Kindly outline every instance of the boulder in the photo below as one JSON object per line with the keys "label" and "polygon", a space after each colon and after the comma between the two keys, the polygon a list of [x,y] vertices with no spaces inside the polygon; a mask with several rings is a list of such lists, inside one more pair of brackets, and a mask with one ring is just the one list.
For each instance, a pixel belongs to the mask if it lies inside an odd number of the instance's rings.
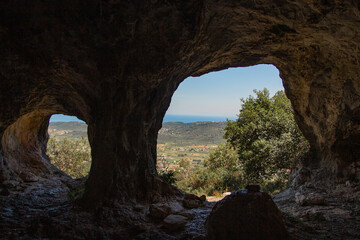
{"label": "boulder", "polygon": [[306,196],[305,195],[300,193],[301,192],[297,192],[295,195],[295,201],[298,205],[302,206],[309,205],[326,205],[326,203],[325,199],[322,195],[314,193],[311,193]]}
{"label": "boulder", "polygon": [[161,205],[152,204],[149,208],[149,212],[151,217],[157,219],[163,219],[167,216],[168,216],[171,210],[167,205]]}
{"label": "boulder", "polygon": [[325,198],[321,195],[315,194],[311,195],[310,193],[310,195],[306,200],[306,204],[309,205],[326,205],[326,203]]}
{"label": "boulder", "polygon": [[198,208],[198,207],[202,206],[202,201],[198,200],[194,200],[184,199],[183,202],[183,206],[186,208],[190,209],[194,208]]}
{"label": "boulder", "polygon": [[206,200],[206,196],[205,195],[201,195],[200,198],[201,201],[205,202]]}
{"label": "boulder", "polygon": [[257,240],[272,239],[276,240],[289,239],[289,236],[285,227],[281,213],[273,201],[269,194],[262,192],[249,192],[246,190],[242,190],[233,193],[217,203],[214,207],[206,222],[207,239],[211,240],[232,239]]}
{"label": "boulder", "polygon": [[163,220],[163,227],[169,231],[175,231],[180,229],[184,227],[188,221],[188,218],[184,216],[180,215],[172,214],[168,216]]}
{"label": "boulder", "polygon": [[298,205],[302,206],[305,205],[306,201],[306,197],[302,194],[299,192],[298,191],[295,195],[295,201]]}
{"label": "boulder", "polygon": [[180,212],[176,214],[181,215],[191,220],[192,218],[193,220],[195,216],[194,213],[189,212],[185,211],[186,212]]}
{"label": "boulder", "polygon": [[167,202],[167,206],[169,206],[171,210],[169,211],[173,214],[176,214],[180,212],[183,212],[184,211],[184,207],[182,206],[182,202],[180,201],[170,201],[172,202]]}
{"label": "boulder", "polygon": [[249,184],[251,185],[247,185],[246,188],[248,191],[249,192],[259,192],[260,190],[260,186],[256,184]]}
{"label": "boulder", "polygon": [[183,201],[183,206],[188,209],[197,208],[203,205],[203,201],[197,196],[193,194],[185,194]]}

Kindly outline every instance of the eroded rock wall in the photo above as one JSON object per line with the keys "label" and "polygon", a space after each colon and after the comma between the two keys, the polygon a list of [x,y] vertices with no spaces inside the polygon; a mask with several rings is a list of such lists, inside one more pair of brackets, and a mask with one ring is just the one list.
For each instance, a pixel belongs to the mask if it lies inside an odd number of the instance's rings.
{"label": "eroded rock wall", "polygon": [[[157,132],[161,127],[162,119],[177,87],[187,76],[196,76],[215,70],[266,63],[275,65],[280,70],[286,92],[294,107],[297,122],[317,154],[310,164],[327,170],[334,176],[354,176],[358,174],[360,134],[359,109],[359,48],[360,14],[358,1],[345,0],[311,1],[300,0],[186,1],[169,2],[161,1],[102,1],[98,0],[82,1],[72,0],[47,2],[39,1],[27,2],[19,0],[8,0],[0,3],[0,123],[0,136],[3,140],[0,149],[3,161],[8,161],[5,153],[8,148],[4,135],[23,116],[38,110],[74,115],[88,123],[93,162],[86,188],[85,199],[90,205],[111,197],[127,199],[148,199],[159,186],[155,176],[156,144]],[[26,156],[18,156],[19,163]]]}

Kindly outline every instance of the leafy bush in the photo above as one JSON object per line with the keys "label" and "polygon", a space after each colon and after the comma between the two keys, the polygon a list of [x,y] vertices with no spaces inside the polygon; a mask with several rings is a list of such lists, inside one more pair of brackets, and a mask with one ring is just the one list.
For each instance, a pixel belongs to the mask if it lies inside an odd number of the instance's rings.
{"label": "leafy bush", "polygon": [[191,192],[196,194],[217,195],[220,193],[230,191],[234,191],[242,187],[243,177],[241,167],[238,163],[237,158],[237,154],[230,144],[226,143],[227,144],[220,144],[217,148],[212,150],[204,163],[203,167],[192,168],[188,165],[186,168],[176,172],[176,178],[177,180],[175,185],[184,191]]}
{"label": "leafy bush", "polygon": [[90,147],[87,139],[83,137],[79,139],[74,139],[64,138],[60,139],[50,138],[47,147],[47,154],[50,159],[50,162],[62,171],[74,178],[80,178],[88,175],[90,169],[91,163],[91,158]]}
{"label": "leafy bush", "polygon": [[161,172],[158,174],[162,179],[170,184],[174,184],[176,180],[175,177],[175,171],[173,170],[168,170],[170,171],[165,171]]}

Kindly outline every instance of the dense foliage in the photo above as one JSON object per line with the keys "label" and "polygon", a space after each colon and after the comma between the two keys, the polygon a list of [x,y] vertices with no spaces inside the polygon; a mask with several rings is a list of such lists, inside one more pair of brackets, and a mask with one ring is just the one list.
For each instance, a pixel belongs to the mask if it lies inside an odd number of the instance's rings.
{"label": "dense foliage", "polygon": [[254,90],[256,97],[250,96],[246,99],[242,99],[242,107],[240,111],[239,118],[235,121],[229,121],[226,127],[224,136],[231,145],[237,150],[239,163],[242,165],[244,171],[245,183],[259,183],[265,190],[272,191],[280,190],[286,187],[289,177],[290,169],[296,164],[296,160],[309,149],[309,145],[303,136],[296,123],[293,116],[293,112],[290,101],[286,97],[283,91],[277,92],[274,96],[270,98],[268,89],[261,91]]}
{"label": "dense foliage", "polygon": [[64,138],[58,139],[54,138],[50,138],[47,147],[47,154],[50,159],[50,162],[58,168],[69,175],[74,178],[79,178],[83,177],[87,175],[90,169],[91,162],[91,158],[90,147],[87,139],[83,137],[81,138]]}
{"label": "dense foliage", "polygon": [[268,89],[261,91],[254,90],[256,97],[250,96],[246,99],[241,99],[242,105],[237,121],[228,121],[225,130],[224,138],[227,140],[226,144],[221,144],[214,150],[209,155],[207,159],[204,163],[204,168],[187,169],[183,168],[177,174],[177,186],[183,190],[198,193],[203,193],[211,195],[218,192],[234,191],[245,186],[250,183],[256,183],[261,185],[262,189],[271,193],[276,193],[286,188],[289,180],[290,169],[296,164],[296,160],[301,155],[308,151],[309,145],[298,128],[293,116],[292,108],[289,99],[287,99],[283,91],[277,92],[274,96],[270,98]]}

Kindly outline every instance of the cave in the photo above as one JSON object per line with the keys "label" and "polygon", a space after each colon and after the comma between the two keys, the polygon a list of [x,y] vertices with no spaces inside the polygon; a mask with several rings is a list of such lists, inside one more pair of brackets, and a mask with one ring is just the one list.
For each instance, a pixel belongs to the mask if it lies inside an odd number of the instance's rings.
{"label": "cave", "polygon": [[44,154],[47,139],[46,131],[50,115],[57,113],[76,116],[88,124],[88,136],[92,151],[92,164],[84,194],[79,204],[86,209],[96,209],[112,202],[119,204],[132,203],[149,203],[161,198],[184,195],[180,191],[168,185],[156,176],[156,140],[163,118],[178,85],[188,76],[195,76],[232,67],[241,67],[259,64],[272,64],[279,69],[287,97],[291,100],[297,123],[312,147],[314,155],[304,162],[302,167],[308,169],[310,180],[329,183],[359,180],[360,132],[360,101],[359,58],[360,6],[357,0],[323,0],[305,1],[301,0],[179,1],[135,1],[99,0],[33,1],[7,0],[0,3],[0,139],[0,184],[11,190],[15,183],[45,181],[67,183],[66,179],[50,164]]}
{"label": "cave", "polygon": [[[157,170],[160,176],[165,176],[166,179],[171,179],[174,185],[184,192],[188,192],[208,195],[209,199],[221,199],[223,193],[242,187],[246,186],[245,181],[239,182],[236,187],[227,185],[221,187],[206,183],[206,178],[198,170],[209,164],[209,154],[213,155],[218,147],[223,147],[227,140],[222,136],[226,133],[227,120],[236,121],[243,104],[242,99],[247,99],[251,96],[256,97],[255,90],[261,91],[266,88],[269,92],[269,97],[273,97],[278,91],[284,91],[282,81],[279,76],[279,72],[274,65],[261,64],[249,67],[230,68],[225,70],[207,73],[198,77],[189,77],[182,81],[173,96],[169,107],[163,120],[163,124],[158,134],[157,147]],[[216,176],[221,179],[226,179],[223,172],[217,172]],[[202,176],[202,181],[193,175]],[[192,184],[186,184],[191,179]],[[287,184],[285,179],[282,183]]]}
{"label": "cave", "polygon": [[55,114],[50,117],[48,130],[49,138],[46,149],[46,154],[50,160],[50,163],[74,179],[86,178],[89,172],[91,164],[91,150],[87,136],[87,125],[76,117],[59,114]]}

